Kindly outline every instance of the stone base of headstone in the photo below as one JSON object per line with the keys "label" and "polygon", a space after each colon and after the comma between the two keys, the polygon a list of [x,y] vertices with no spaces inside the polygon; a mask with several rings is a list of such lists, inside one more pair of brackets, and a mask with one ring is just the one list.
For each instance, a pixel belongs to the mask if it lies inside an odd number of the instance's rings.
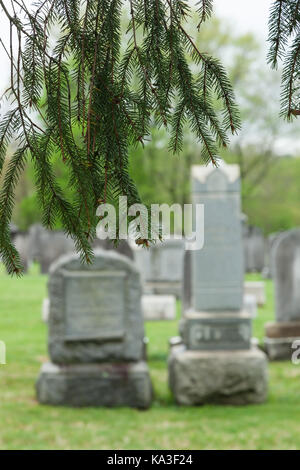
{"label": "stone base of headstone", "polygon": [[142,307],[144,319],[145,321],[160,320],[176,320],[176,300],[175,296],[151,295],[142,295]]}
{"label": "stone base of headstone", "polygon": [[244,285],[244,292],[247,296],[247,294],[254,295],[256,299],[256,301],[259,306],[263,306],[266,303],[265,286],[264,282],[260,282],[260,281],[256,282],[252,281],[246,281]]}
{"label": "stone base of headstone", "polygon": [[292,347],[293,343],[298,340],[300,343],[300,337],[278,338],[264,338],[264,348],[268,356],[271,361],[282,360],[291,360],[292,355],[294,351]]}
{"label": "stone base of headstone", "polygon": [[145,282],[143,290],[144,294],[151,295],[149,294],[156,295],[172,295],[176,297],[176,298],[180,298],[182,294],[182,284],[183,283],[174,281],[166,282],[160,281],[156,282],[149,281]]}
{"label": "stone base of headstone", "polygon": [[200,405],[208,403],[235,405],[257,404],[262,403],[266,400],[268,388],[268,372],[266,355],[260,350],[254,347],[249,350],[239,351],[191,351],[186,349],[184,345],[176,345],[171,348],[168,364],[169,370],[169,385],[177,403],[181,405]]}
{"label": "stone base of headstone", "polygon": [[265,325],[265,333],[264,346],[268,356],[270,360],[291,360],[292,355],[294,351],[292,346],[295,341],[300,341],[300,322],[270,322]]}
{"label": "stone base of headstone", "polygon": [[179,330],[185,344],[189,350],[245,350],[249,349],[251,345],[252,329],[252,317],[247,311],[209,312],[195,312],[189,309],[180,321]]}
{"label": "stone base of headstone", "polygon": [[144,361],[132,363],[111,363],[59,366],[52,363],[45,363],[42,367],[36,386],[38,401],[43,404],[73,406],[103,406],[108,407],[127,406],[142,409],[150,408],[153,392],[148,367]]}

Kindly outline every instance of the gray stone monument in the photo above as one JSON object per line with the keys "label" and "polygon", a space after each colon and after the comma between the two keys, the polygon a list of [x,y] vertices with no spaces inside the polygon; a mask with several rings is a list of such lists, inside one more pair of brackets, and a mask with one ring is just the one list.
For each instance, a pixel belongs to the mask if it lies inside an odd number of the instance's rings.
{"label": "gray stone monument", "polygon": [[233,404],[260,403],[266,399],[267,391],[267,360],[265,354],[252,345],[251,314],[243,309],[243,279],[244,275],[243,254],[240,214],[240,178],[238,165],[224,165],[220,168],[197,166],[192,167],[192,204],[205,204],[204,232],[205,238],[203,250],[191,251],[191,306],[185,310],[180,327],[182,343],[178,344],[177,340],[172,342],[169,360],[169,384],[178,404],[195,405],[210,402]]}
{"label": "gray stone monument", "polygon": [[[262,305],[265,303],[265,298],[264,283],[253,282],[249,283],[245,282],[244,285],[243,306],[243,310],[249,314],[251,318],[256,318],[257,314],[257,304]],[[187,311],[191,309],[192,303],[192,290],[191,286],[192,278],[192,251],[186,250],[184,257],[184,268],[182,296],[181,298],[182,302],[182,307],[183,311]]]}
{"label": "gray stone monument", "polygon": [[40,263],[41,273],[48,274],[51,264],[61,256],[75,251],[74,243],[72,239],[67,237],[62,231],[52,231],[48,230],[39,224],[34,224],[29,228],[28,253],[28,257],[31,262],[36,261]]}
{"label": "gray stone monument", "polygon": [[137,266],[141,273],[144,289],[144,293],[148,294],[167,295],[174,295],[179,298],[181,297],[183,273],[184,245],[184,241],[177,239],[169,239],[151,246],[148,250],[134,245],[134,256]]}
{"label": "gray stone monument", "polygon": [[146,321],[152,321],[175,320],[176,318],[176,297],[171,295],[152,295],[144,294],[142,297],[142,307],[144,319]]}
{"label": "gray stone monument", "polygon": [[95,254],[95,262],[91,265],[82,265],[77,254],[66,255],[51,266],[49,285],[49,339],[48,343],[51,362],[43,365],[37,384],[37,394],[39,402],[48,404],[80,406],[130,406],[140,408],[150,407],[152,396],[152,389],[147,365],[145,361],[144,336],[144,326],[141,307],[141,287],[139,273],[128,258],[110,251],[99,250]]}
{"label": "gray stone monument", "polygon": [[262,281],[246,281],[244,284],[244,293],[247,295],[252,295],[256,298],[257,305],[261,306],[265,305],[266,301],[265,287],[265,283]]}
{"label": "gray stone monument", "polygon": [[279,359],[291,359],[293,351],[292,345],[294,341],[300,339],[300,229],[295,229],[290,231],[283,233],[278,237],[272,250],[272,258],[271,262],[274,270],[276,321],[271,323],[267,323],[265,329],[265,347],[270,359],[274,360]]}

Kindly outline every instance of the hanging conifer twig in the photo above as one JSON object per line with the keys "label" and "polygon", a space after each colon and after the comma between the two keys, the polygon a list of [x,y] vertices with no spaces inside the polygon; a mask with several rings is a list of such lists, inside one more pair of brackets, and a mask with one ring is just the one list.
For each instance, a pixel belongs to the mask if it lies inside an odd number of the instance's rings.
{"label": "hanging conifer twig", "polygon": [[270,10],[269,25],[269,36],[268,40],[270,44],[268,56],[268,61],[273,68],[277,68],[279,60],[283,61],[282,85],[281,102],[281,114],[289,120],[296,116],[300,115],[300,0],[275,0],[272,5]]}
{"label": "hanging conifer twig", "polygon": [[[10,101],[10,108],[0,123],[0,169],[3,183],[0,195],[0,253],[10,273],[21,273],[20,258],[10,239],[9,227],[14,201],[14,191],[28,156],[34,162],[36,186],[43,213],[43,224],[51,229],[59,218],[67,234],[73,238],[83,259],[89,262],[92,257],[90,242],[94,238],[97,221],[96,209],[100,202],[116,201],[119,195],[128,196],[128,205],[141,202],[137,189],[128,172],[128,145],[142,144],[149,133],[151,120],[170,129],[170,149],[174,152],[181,152],[184,126],[189,124],[196,137],[202,145],[203,162],[218,162],[218,145],[227,146],[227,131],[234,133],[239,129],[240,123],[233,92],[225,71],[218,60],[200,51],[186,29],[186,23],[190,16],[188,1],[177,0],[39,0],[32,11],[20,0],[0,1],[0,5],[10,24],[10,47],[1,39],[11,64],[10,86],[5,95]],[[59,151],[68,170],[70,186],[73,196],[68,199],[56,179],[53,164],[53,156]],[[195,26],[196,32],[212,13],[212,1],[203,0],[198,3],[199,20]],[[9,162],[4,175],[3,165],[8,144],[17,137],[18,149]],[[129,6],[129,23],[126,37],[122,37],[121,24],[122,7]],[[55,26],[59,31],[58,38],[54,43],[50,30]],[[213,105],[216,99],[222,104],[222,112],[217,112]],[[188,63],[189,55],[197,67],[194,74]],[[121,40],[129,41],[125,52],[121,53]]]}

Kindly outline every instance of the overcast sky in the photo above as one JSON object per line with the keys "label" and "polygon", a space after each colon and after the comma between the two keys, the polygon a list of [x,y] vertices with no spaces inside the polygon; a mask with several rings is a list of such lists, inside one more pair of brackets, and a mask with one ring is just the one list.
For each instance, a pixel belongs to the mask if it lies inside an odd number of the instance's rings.
{"label": "overcast sky", "polygon": [[261,40],[266,40],[268,27],[267,29],[269,10],[272,0],[214,0],[215,10],[218,16],[231,19],[233,26],[242,31],[246,32],[251,31],[258,35]]}

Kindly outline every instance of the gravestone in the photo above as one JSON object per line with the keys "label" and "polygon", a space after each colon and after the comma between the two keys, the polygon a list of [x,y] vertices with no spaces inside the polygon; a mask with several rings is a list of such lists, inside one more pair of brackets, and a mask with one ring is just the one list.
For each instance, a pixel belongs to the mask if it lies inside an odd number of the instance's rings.
{"label": "gravestone", "polygon": [[274,360],[279,359],[291,359],[293,351],[293,342],[300,339],[300,229],[295,229],[290,231],[283,233],[277,239],[272,251],[272,264],[274,268],[275,308],[275,322],[267,323],[265,329],[265,347],[270,359]]}
{"label": "gravestone", "polygon": [[244,284],[244,289],[245,295],[253,295],[256,299],[257,305],[261,306],[265,305],[266,301],[265,288],[265,283],[262,281],[246,281]]}
{"label": "gravestone", "polygon": [[145,321],[164,320],[176,320],[176,300],[175,296],[169,295],[148,295],[146,294],[142,296],[142,307],[144,319]]}
{"label": "gravestone", "polygon": [[168,239],[151,246],[148,250],[142,247],[134,246],[134,256],[137,266],[141,273],[143,283],[144,293],[148,294],[167,295],[174,295],[179,298],[181,297],[183,273],[184,241],[179,239]]}
{"label": "gravestone", "polygon": [[185,309],[180,325],[182,344],[175,340],[172,344],[169,360],[169,384],[178,404],[195,405],[210,402],[233,404],[260,403],[266,399],[267,387],[267,362],[265,354],[252,345],[252,315],[243,309],[244,299],[243,276],[244,278],[243,251],[240,215],[240,178],[238,165],[224,165],[220,168],[197,166],[192,167],[192,204],[204,204],[204,247],[200,250],[191,252],[191,300],[190,307]]}
{"label": "gravestone", "polygon": [[[256,318],[257,314],[257,303],[258,305],[257,297],[260,300],[264,298],[264,283],[250,283],[244,282],[244,286],[243,305],[243,310],[248,313],[252,318]],[[184,275],[183,279],[182,302],[182,306],[184,312],[190,309],[192,304],[192,290],[191,286],[192,272],[192,252],[186,249],[184,257]],[[253,295],[253,290],[254,292],[255,295]],[[251,285],[249,288],[249,284]]]}
{"label": "gravestone", "polygon": [[243,307],[244,311],[250,314],[251,318],[256,318],[257,316],[258,311],[257,310],[257,303],[256,298],[254,295],[250,294],[244,294],[244,298]]}
{"label": "gravestone", "polygon": [[273,251],[277,241],[281,236],[283,232],[274,232],[268,236],[266,243],[266,251],[265,262],[265,266],[262,272],[263,277],[265,278],[269,278],[273,279],[274,277],[274,272],[275,268],[273,264],[274,258]]}
{"label": "gravestone", "polygon": [[28,255],[30,262],[36,261],[40,263],[41,273],[47,274],[52,263],[64,254],[71,253],[75,251],[74,243],[72,239],[68,237],[61,231],[52,231],[48,230],[39,224],[35,224],[30,227],[29,232],[28,251]]}
{"label": "gravestone", "polygon": [[251,226],[244,226],[243,235],[244,250],[244,254],[245,272],[260,272],[264,269],[265,263],[265,241],[263,233],[261,229],[257,227]]}
{"label": "gravestone", "polygon": [[72,254],[62,257],[51,267],[49,283],[49,334],[48,345],[51,362],[43,365],[37,384],[38,400],[42,403],[81,406],[129,406],[146,409],[150,405],[152,397],[152,389],[147,365],[144,359],[145,354],[144,343],[144,326],[141,307],[141,287],[139,274],[132,262],[127,258],[111,251],[100,250],[95,252],[95,259],[92,265],[82,265],[77,254]]}

